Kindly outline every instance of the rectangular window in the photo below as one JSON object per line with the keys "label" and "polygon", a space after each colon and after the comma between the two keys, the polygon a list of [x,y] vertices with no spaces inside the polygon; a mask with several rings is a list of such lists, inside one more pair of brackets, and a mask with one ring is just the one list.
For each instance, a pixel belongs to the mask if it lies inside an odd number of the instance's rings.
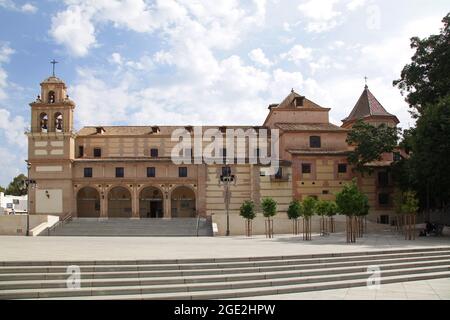
{"label": "rectangular window", "polygon": [[78,153],[78,157],[81,158],[84,156],[84,146],[79,146]]}
{"label": "rectangular window", "polygon": [[158,156],[158,149],[154,148],[153,147],[150,151],[150,156],[153,158],[157,158]]}
{"label": "rectangular window", "polygon": [[389,203],[389,194],[385,193],[380,193],[378,197],[378,201],[380,205],[388,205]]}
{"label": "rectangular window", "polygon": [[338,164],[338,173],[347,173],[347,164]]}
{"label": "rectangular window", "polygon": [[115,171],[117,179],[118,178],[123,178],[124,176],[124,168],[122,167],[116,167]]}
{"label": "rectangular window", "polygon": [[321,137],[319,136],[310,136],[310,148],[321,148]]}
{"label": "rectangular window", "polygon": [[184,157],[189,158],[193,157],[192,156],[192,150],[191,148],[188,148],[184,149]]}
{"label": "rectangular window", "polygon": [[231,176],[231,167],[222,167],[222,176]]}
{"label": "rectangular window", "polygon": [[101,149],[99,148],[94,148],[93,151],[94,157],[101,157]]}
{"label": "rectangular window", "polygon": [[302,173],[305,174],[310,174],[311,172],[311,164],[307,164],[306,163],[302,164]]}
{"label": "rectangular window", "polygon": [[188,172],[187,167],[179,167],[179,177],[186,177],[188,176]]}
{"label": "rectangular window", "polygon": [[84,168],[84,177],[87,178],[91,178],[93,176],[93,172],[92,168]]}
{"label": "rectangular window", "polygon": [[384,171],[378,173],[378,180],[379,186],[387,186],[389,182],[389,179],[388,172]]}
{"label": "rectangular window", "polygon": [[147,167],[147,177],[155,177],[156,175],[156,171],[155,167]]}
{"label": "rectangular window", "polygon": [[402,159],[402,157],[400,153],[398,152],[394,152],[393,155],[393,160],[396,161],[401,161]]}

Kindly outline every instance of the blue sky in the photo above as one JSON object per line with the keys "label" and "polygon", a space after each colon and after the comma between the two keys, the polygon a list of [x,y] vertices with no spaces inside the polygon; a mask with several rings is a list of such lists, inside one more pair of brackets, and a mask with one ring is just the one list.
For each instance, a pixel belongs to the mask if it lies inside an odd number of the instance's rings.
{"label": "blue sky", "polygon": [[133,124],[139,125],[168,124],[262,124],[266,115],[268,105],[282,100],[293,89],[325,107],[331,107],[331,121],[337,125],[351,110],[364,87],[364,76],[368,77],[369,87],[386,109],[400,118],[403,129],[413,124],[401,94],[391,85],[411,56],[409,38],[416,35],[422,37],[439,31],[441,20],[450,10],[448,1],[303,0],[291,1],[286,0],[210,1],[176,0],[153,1],[141,0],[58,0],[26,1],[0,0],[0,154],[1,158],[0,185],[4,186],[17,174],[25,171],[27,141],[23,133],[29,124],[29,104],[39,93],[39,83],[51,73],[50,59],[58,59],[57,75],[66,81],[71,98],[76,102],[75,124],[77,129],[84,125]]}

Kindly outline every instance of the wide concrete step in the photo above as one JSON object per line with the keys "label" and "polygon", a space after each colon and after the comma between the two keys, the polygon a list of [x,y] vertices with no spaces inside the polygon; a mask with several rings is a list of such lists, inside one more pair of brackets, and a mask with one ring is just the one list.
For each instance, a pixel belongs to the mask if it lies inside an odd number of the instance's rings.
{"label": "wide concrete step", "polygon": [[[117,278],[95,279],[88,279],[83,276],[79,283],[82,288],[91,287],[126,286],[158,285],[171,284],[202,283],[240,281],[257,280],[312,276],[317,275],[345,274],[350,273],[361,273],[367,271],[367,266],[350,266],[352,267],[324,268],[315,268],[311,270],[289,270],[266,272],[254,270],[254,272],[223,275],[209,274],[211,275],[179,276],[162,277],[148,276],[140,276],[133,278]],[[67,288],[66,278],[57,280],[24,280],[4,281],[0,282],[0,290],[30,289],[45,288]],[[446,260],[400,263],[388,264],[382,265],[382,270],[391,270],[426,267],[450,266],[450,259]]]}
{"label": "wide concrete step", "polygon": [[217,270],[237,268],[254,268],[275,267],[279,266],[292,268],[296,266],[303,268],[308,265],[315,267],[319,264],[327,264],[334,263],[333,267],[340,266],[335,263],[354,264],[361,262],[381,263],[381,261],[392,262],[400,261],[398,259],[409,259],[409,261],[419,261],[423,259],[429,260],[434,258],[441,259],[447,259],[450,255],[450,250],[444,250],[425,253],[421,252],[409,253],[375,254],[370,255],[366,254],[358,256],[345,256],[324,258],[284,257],[281,259],[273,259],[250,261],[234,262],[202,262],[202,260],[181,261],[173,260],[173,263],[161,264],[145,263],[145,261],[134,261],[139,264],[133,264],[129,261],[124,264],[104,264],[92,262],[89,264],[80,264],[77,262],[65,262],[65,265],[10,266],[0,266],[0,275],[26,273],[24,274],[43,273],[49,274],[54,273],[65,273],[69,265],[78,265],[82,273],[95,272],[134,272],[157,271],[180,271],[201,270],[208,269]]}
{"label": "wide concrete step", "polygon": [[[417,264],[428,263],[439,264],[450,260],[450,252],[448,255],[438,256],[413,257],[395,258],[388,258],[372,260],[337,262],[323,262],[307,264],[291,264],[271,266],[251,266],[227,268],[217,268],[191,269],[169,270],[141,271],[82,271],[82,279],[104,279],[127,278],[175,277],[198,276],[238,274],[242,274],[258,272],[278,272],[298,270],[335,269],[365,266],[368,264],[383,266],[393,264]],[[65,272],[46,272],[36,273],[34,268],[31,273],[21,272],[23,273],[6,273],[0,274],[0,284],[4,281],[24,281],[65,280],[69,275]],[[292,261],[287,260],[288,263]]]}
{"label": "wide concrete step", "polygon": [[51,230],[49,234],[44,232],[42,235],[61,236],[149,236],[197,236],[197,222],[198,224],[198,236],[213,236],[212,225],[211,221],[203,219],[191,218],[157,219],[133,219],[121,218],[101,219],[77,218],[55,229]]}
{"label": "wide concrete step", "polygon": [[[357,280],[362,280],[367,281],[368,276],[367,272],[357,272],[345,274],[310,276],[298,276],[280,279],[249,280],[243,281],[232,281],[208,283],[196,283],[152,285],[93,287],[74,289],[63,288],[41,289],[11,290],[4,290],[0,291],[0,298],[5,299],[27,299],[44,298],[67,297],[98,296],[119,295],[155,294],[180,293],[180,292],[189,293],[203,291],[208,291],[208,297],[210,291],[255,288],[280,287],[307,284],[315,284],[319,285],[324,282],[337,282]],[[448,277],[450,274],[450,265],[445,266],[422,267],[416,268],[404,268],[392,270],[382,270],[380,276],[382,279],[386,277],[404,276],[408,275],[415,277],[440,273],[445,273]]]}
{"label": "wide concrete step", "polygon": [[314,261],[319,262],[332,260],[339,261],[336,259],[345,259],[342,261],[351,261],[348,259],[362,259],[366,258],[371,259],[374,257],[394,258],[401,257],[415,257],[435,255],[447,255],[450,251],[450,246],[444,246],[440,247],[423,247],[407,249],[379,250],[360,252],[349,252],[329,253],[309,254],[289,255],[241,257],[209,258],[162,259],[147,260],[50,260],[35,260],[31,261],[27,260],[22,260],[0,261],[0,267],[43,266],[92,265],[109,265],[113,266],[120,265],[140,265],[147,264],[156,265],[179,264],[204,264],[221,263],[244,262],[276,261],[293,260]]}

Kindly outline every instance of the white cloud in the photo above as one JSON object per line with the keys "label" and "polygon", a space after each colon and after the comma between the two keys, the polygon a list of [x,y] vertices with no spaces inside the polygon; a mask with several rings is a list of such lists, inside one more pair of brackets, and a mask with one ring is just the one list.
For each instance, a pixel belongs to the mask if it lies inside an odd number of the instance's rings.
{"label": "white cloud", "polygon": [[52,27],[50,33],[57,43],[66,46],[70,53],[76,56],[85,56],[89,50],[96,42],[94,25],[92,24],[91,19],[93,13],[92,10],[85,10],[79,6],[71,5],[69,8],[62,12],[57,13],[57,15],[52,18]]}
{"label": "white cloud", "polygon": [[27,124],[21,116],[12,116],[8,110],[0,108],[0,131],[6,138],[7,143],[23,149],[26,149],[27,141],[24,134]]}
{"label": "white cloud", "polygon": [[30,3],[27,3],[21,6],[21,10],[22,12],[31,13],[35,13],[39,10],[38,9],[37,7]]}
{"label": "white cloud", "polygon": [[294,46],[289,50],[289,51],[280,55],[281,58],[298,64],[305,60],[309,60],[312,58],[312,54],[313,50],[310,48],[303,47],[303,46],[299,44]]}
{"label": "white cloud", "polygon": [[263,66],[268,67],[272,65],[272,63],[265,55],[265,54],[262,49],[258,48],[253,50],[249,53],[249,58],[254,62],[258,64]]}
{"label": "white cloud", "polygon": [[348,10],[353,11],[365,5],[367,1],[368,0],[350,0],[347,4],[346,6]]}
{"label": "white cloud", "polygon": [[9,62],[10,56],[14,53],[14,49],[10,48],[8,44],[1,44],[0,47],[0,101],[6,98],[6,96],[5,89],[6,89],[8,85],[7,78],[8,76],[2,65],[4,63],[5,63]]}
{"label": "white cloud", "polygon": [[36,13],[38,10],[38,8],[32,4],[30,3],[26,3],[19,7],[11,0],[0,0],[0,7],[4,7],[3,8],[15,11],[20,11],[26,13]]}
{"label": "white cloud", "polygon": [[340,0],[309,0],[299,5],[298,9],[302,14],[308,21],[305,29],[309,32],[314,32],[318,33],[330,30],[338,25],[338,21],[337,19],[341,14],[341,12],[336,10],[335,6]]}

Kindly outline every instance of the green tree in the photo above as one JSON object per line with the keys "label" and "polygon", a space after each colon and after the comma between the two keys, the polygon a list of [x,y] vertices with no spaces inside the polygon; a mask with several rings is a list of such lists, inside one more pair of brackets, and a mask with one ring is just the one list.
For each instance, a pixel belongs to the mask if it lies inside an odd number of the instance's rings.
{"label": "green tree", "polygon": [[311,234],[312,233],[311,220],[312,216],[316,213],[316,207],[317,201],[315,198],[311,197],[306,197],[302,202],[302,208],[301,213],[303,217],[303,239],[306,240],[310,240],[312,239]]}
{"label": "green tree", "polygon": [[21,175],[16,176],[13,180],[8,186],[4,194],[16,196],[21,196],[26,195],[28,191],[26,187],[25,186],[24,181],[28,178],[23,174],[19,174]]}
{"label": "green tree", "polygon": [[419,202],[414,191],[409,190],[405,192],[404,191],[402,199],[401,210],[405,218],[406,223],[405,238],[407,240],[415,240],[415,234],[416,214],[419,209]]}
{"label": "green tree", "polygon": [[349,163],[355,167],[356,171],[363,173],[367,172],[370,173],[373,171],[367,164],[374,161],[381,160],[382,154],[385,153],[392,152],[398,143],[399,135],[399,129],[382,124],[377,127],[359,120],[354,125],[348,134],[347,139],[347,143],[355,146],[355,149],[349,153],[348,158]]}
{"label": "green tree", "polygon": [[394,81],[394,86],[398,87],[402,93],[407,93],[406,98],[413,116],[417,118],[416,127],[404,132],[404,139],[401,145],[409,153],[409,157],[394,167],[394,172],[397,185],[404,192],[412,189],[416,192],[420,207],[430,209],[440,209],[450,206],[450,157],[447,156],[450,149],[450,62],[450,13],[443,18],[443,27],[440,33],[421,39],[417,37],[411,39],[411,46],[415,51],[410,63],[403,68],[400,79]]}
{"label": "green tree", "polygon": [[321,235],[324,235],[328,233],[328,224],[326,219],[329,209],[329,203],[331,202],[324,200],[321,200],[317,201],[316,206],[315,208],[317,213],[320,217],[320,231]]}
{"label": "green tree", "polygon": [[423,39],[416,37],[411,38],[411,48],[415,50],[411,63],[407,64],[402,70],[400,79],[394,81],[393,84],[399,88],[402,93],[407,92],[406,101],[409,103],[413,116],[418,117],[423,114],[425,110],[429,108],[431,104],[437,104],[440,99],[449,95],[450,91],[450,13],[443,18],[443,27],[440,33]]}
{"label": "green tree", "polygon": [[1,186],[0,187],[0,192],[4,192],[3,193],[5,192],[5,188]]}
{"label": "green tree", "polygon": [[263,213],[264,217],[268,218],[265,222],[266,230],[266,235],[269,239],[273,237],[273,221],[271,218],[276,215],[277,211],[277,202],[273,199],[269,197],[270,198],[264,198],[261,202],[261,206]]}
{"label": "green tree", "polygon": [[288,208],[287,213],[289,219],[292,220],[293,226],[293,234],[296,235],[298,234],[298,220],[301,215],[302,207],[301,208],[301,203],[297,200],[293,200],[290,204]]}
{"label": "green tree", "polygon": [[249,236],[248,237],[252,235],[252,220],[256,217],[255,206],[254,202],[253,201],[249,201],[247,200],[241,205],[240,210],[240,214],[246,221],[245,227],[246,231],[246,236]]}
{"label": "green tree", "polygon": [[336,203],[338,207],[339,212],[347,216],[347,242],[356,242],[356,238],[359,234],[360,230],[360,225],[361,221],[357,218],[367,215],[369,210],[368,199],[366,195],[359,191],[354,179],[352,183],[346,184],[341,191],[336,194]]}

